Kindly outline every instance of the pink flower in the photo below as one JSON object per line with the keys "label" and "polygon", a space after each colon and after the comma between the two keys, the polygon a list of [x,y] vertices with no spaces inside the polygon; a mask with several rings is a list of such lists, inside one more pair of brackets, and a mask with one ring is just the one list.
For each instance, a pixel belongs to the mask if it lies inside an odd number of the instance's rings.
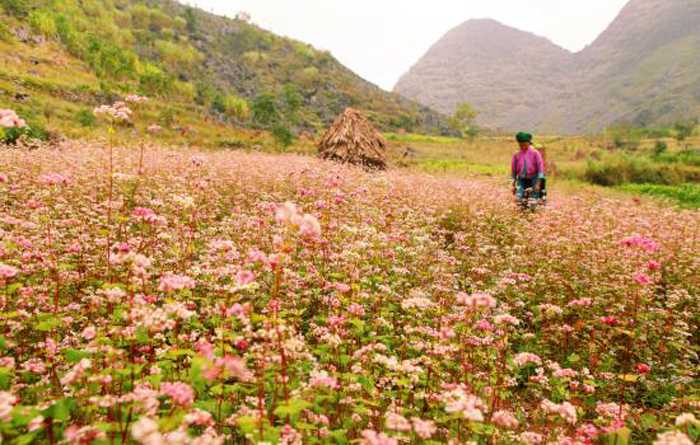
{"label": "pink flower", "polygon": [[214,421],[213,416],[208,412],[203,410],[196,408],[184,417],[183,421],[186,425],[209,426],[213,425]]}
{"label": "pink flower", "polygon": [[644,250],[649,253],[655,252],[659,249],[659,245],[652,239],[641,236],[633,236],[625,238],[621,241],[621,244],[627,247],[638,247]]}
{"label": "pink flower", "polygon": [[312,371],[310,377],[309,385],[312,387],[325,387],[331,389],[338,389],[339,385],[336,379],[328,374],[326,371]]}
{"label": "pink flower", "polygon": [[174,403],[183,407],[188,407],[192,405],[195,396],[194,391],[190,386],[182,382],[166,382],[161,385],[160,393],[172,399]]}
{"label": "pink flower", "polygon": [[535,432],[531,432],[527,431],[529,432],[524,432],[519,435],[519,440],[528,445],[536,445],[541,444],[544,440],[544,436],[541,434]]}
{"label": "pink flower", "polygon": [[388,436],[383,433],[378,433],[372,430],[364,430],[362,433],[362,438],[363,438],[360,442],[361,445],[398,445],[397,439],[392,438]]}
{"label": "pink flower", "polygon": [[651,371],[651,367],[647,364],[642,363],[638,363],[635,368],[636,368],[637,372],[644,375],[645,374],[647,374]]}
{"label": "pink flower", "polygon": [[130,94],[125,97],[125,102],[132,103],[137,103],[135,104],[143,103],[148,101],[148,97],[142,96],[135,94]]}
{"label": "pink flower", "polygon": [[577,421],[577,415],[576,408],[572,404],[568,402],[564,402],[560,404],[554,403],[545,398],[540,405],[541,409],[546,412],[552,414],[557,414],[570,424],[574,425]]}
{"label": "pink flower", "polygon": [[157,445],[166,444],[159,430],[157,422],[147,417],[142,417],[131,426],[131,433],[133,437],[137,442],[142,444]]}
{"label": "pink flower", "polygon": [[89,341],[95,338],[96,334],[96,330],[94,326],[88,326],[83,330],[82,334],[81,334],[83,338]]}
{"label": "pink flower", "polygon": [[605,316],[600,318],[600,321],[604,324],[608,325],[609,326],[614,326],[618,324],[618,321],[616,317],[612,316]]}
{"label": "pink flower", "polygon": [[166,273],[163,277],[161,277],[158,289],[159,291],[166,292],[174,291],[184,289],[191,289],[195,287],[195,281],[191,278],[183,275],[179,275],[170,273]]}
{"label": "pink flower", "polygon": [[514,358],[514,362],[517,366],[521,367],[527,364],[531,363],[536,365],[540,365],[542,363],[542,359],[537,355],[532,353],[527,352],[523,352],[517,354]]}
{"label": "pink flower", "polygon": [[389,412],[386,416],[386,428],[395,431],[401,431],[403,432],[411,430],[411,425],[409,421],[403,416],[397,413]]}
{"label": "pink flower", "polygon": [[355,316],[360,317],[364,316],[365,314],[365,310],[363,306],[359,304],[355,303],[353,303],[347,308],[347,312]]}
{"label": "pink flower", "polygon": [[18,272],[18,269],[12,266],[7,265],[3,263],[0,263],[0,278],[8,279],[16,276]]}
{"label": "pink flower", "polygon": [[43,425],[44,421],[44,417],[40,415],[31,420],[27,426],[28,431],[32,432],[35,431],[40,430]]}
{"label": "pink flower", "polygon": [[300,231],[301,235],[306,237],[313,238],[319,238],[321,235],[321,226],[319,222],[315,216],[309,214],[305,214],[301,219],[296,221]]}
{"label": "pink flower", "polygon": [[286,202],[283,204],[278,206],[275,213],[276,219],[278,223],[289,222],[294,217],[298,214],[298,210],[295,204],[290,202]]}
{"label": "pink flower", "polygon": [[22,119],[18,117],[15,111],[8,109],[0,109],[0,127],[11,128],[26,128],[26,122]]}
{"label": "pink flower", "polygon": [[68,183],[68,178],[65,176],[58,173],[49,173],[39,177],[39,181],[44,184],[49,186],[60,185],[64,185]]}
{"label": "pink flower", "polygon": [[162,131],[162,127],[156,124],[151,124],[153,125],[148,126],[147,131],[151,134],[156,134],[161,132]]}
{"label": "pink flower", "polygon": [[503,410],[495,412],[492,417],[492,422],[497,425],[504,428],[509,429],[515,429],[519,427],[519,422],[515,416],[511,412]]}
{"label": "pink flower", "polygon": [[660,269],[661,267],[661,263],[658,262],[653,260],[650,260],[647,264],[647,268],[651,271],[656,271]]}
{"label": "pink flower", "polygon": [[639,284],[642,285],[648,285],[652,283],[653,283],[652,279],[646,274],[642,272],[637,272],[634,276],[635,281]]}
{"label": "pink flower", "polygon": [[7,422],[11,420],[11,414],[13,405],[17,403],[18,401],[17,397],[10,393],[5,391],[0,391],[0,421]]}
{"label": "pink flower", "polygon": [[411,418],[411,419],[415,433],[422,439],[427,439],[431,438],[434,433],[438,430],[434,422],[429,420],[423,420],[416,417]]}
{"label": "pink flower", "polygon": [[216,365],[221,367],[225,372],[228,377],[234,377],[241,381],[246,382],[252,380],[253,376],[252,372],[247,367],[245,363],[241,358],[230,355],[226,355],[222,358],[220,358],[215,361]]}
{"label": "pink flower", "polygon": [[255,276],[253,272],[246,270],[242,270],[237,273],[236,278],[237,284],[242,287],[246,286],[254,282],[255,280]]}
{"label": "pink flower", "polygon": [[608,418],[613,419],[618,419],[623,420],[627,418],[628,412],[628,406],[624,405],[620,405],[616,403],[612,402],[609,403],[597,402],[596,407],[596,412],[599,416]]}
{"label": "pink flower", "polygon": [[9,181],[9,177],[5,174],[0,173],[0,183],[5,183]]}
{"label": "pink flower", "polygon": [[457,296],[457,303],[461,305],[467,306],[473,308],[482,307],[489,308],[493,308],[497,306],[497,302],[490,294],[483,292],[477,292],[472,294],[460,293]]}

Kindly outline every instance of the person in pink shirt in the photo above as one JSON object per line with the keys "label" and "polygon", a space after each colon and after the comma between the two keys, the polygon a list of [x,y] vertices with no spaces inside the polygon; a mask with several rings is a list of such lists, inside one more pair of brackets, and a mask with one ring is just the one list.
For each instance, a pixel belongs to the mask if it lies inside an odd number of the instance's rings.
{"label": "person in pink shirt", "polygon": [[513,192],[517,199],[522,199],[525,190],[529,188],[534,189],[533,198],[540,199],[543,185],[545,178],[545,169],[542,155],[532,145],[532,135],[524,132],[519,132],[515,137],[521,149],[512,157],[511,169],[513,182]]}

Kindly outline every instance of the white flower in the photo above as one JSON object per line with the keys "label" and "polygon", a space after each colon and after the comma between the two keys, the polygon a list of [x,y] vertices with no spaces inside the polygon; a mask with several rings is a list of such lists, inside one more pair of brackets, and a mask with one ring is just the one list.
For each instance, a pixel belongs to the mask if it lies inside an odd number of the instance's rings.
{"label": "white flower", "polygon": [[693,442],[684,434],[680,432],[676,431],[670,431],[658,435],[656,441],[653,442],[653,445],[693,445]]}

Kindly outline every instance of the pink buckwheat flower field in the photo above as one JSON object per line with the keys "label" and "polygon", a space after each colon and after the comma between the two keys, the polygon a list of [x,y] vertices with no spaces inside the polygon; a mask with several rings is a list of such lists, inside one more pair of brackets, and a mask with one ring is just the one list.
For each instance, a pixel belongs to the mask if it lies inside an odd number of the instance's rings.
{"label": "pink buckwheat flower field", "polygon": [[375,445],[447,443],[454,444],[694,444],[699,438],[700,213],[607,197],[588,191],[557,197],[545,212],[525,216],[516,210],[506,189],[484,179],[460,180],[417,175],[399,171],[373,174],[302,156],[278,156],[151,147],[146,150],[73,142],[33,151],[7,149],[0,153],[0,442],[12,444],[215,444],[260,443],[301,444],[352,443]]}

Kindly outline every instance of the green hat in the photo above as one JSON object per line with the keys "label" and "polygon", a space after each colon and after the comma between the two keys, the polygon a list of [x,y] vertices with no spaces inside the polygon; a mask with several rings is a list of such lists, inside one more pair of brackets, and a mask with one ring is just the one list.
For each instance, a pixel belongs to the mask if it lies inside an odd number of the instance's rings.
{"label": "green hat", "polygon": [[517,142],[521,143],[532,142],[533,137],[532,134],[524,132],[521,132],[517,133],[516,138]]}

